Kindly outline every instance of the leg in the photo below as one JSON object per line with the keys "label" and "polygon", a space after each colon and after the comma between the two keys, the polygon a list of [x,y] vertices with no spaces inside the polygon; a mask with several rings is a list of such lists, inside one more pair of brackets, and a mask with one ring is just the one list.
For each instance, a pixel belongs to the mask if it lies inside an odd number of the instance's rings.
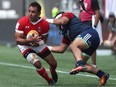
{"label": "leg", "polygon": [[[84,64],[82,60],[82,51],[88,55],[89,57],[92,53],[93,55],[93,53],[96,49],[98,46],[100,42],[100,41],[97,31],[93,30],[95,29],[91,29],[89,30],[88,30],[84,32],[82,32],[79,36],[78,35],[76,39],[75,37],[75,40],[71,43],[70,47],[73,54],[75,58],[75,59],[79,65],[84,65]],[[80,63],[78,62],[81,61]],[[97,39],[97,43],[96,41]]]}
{"label": "leg", "polygon": [[86,68],[86,72],[91,73],[98,76],[100,78],[100,82],[99,86],[105,85],[107,81],[109,78],[109,74],[104,72],[105,71],[100,70],[95,67],[94,67],[91,65],[86,63],[86,65],[85,65],[87,69]]}
{"label": "leg", "polygon": [[43,49],[44,50],[37,54],[48,63],[50,67],[50,71],[52,76],[52,80],[53,78],[54,82],[57,82],[58,76],[56,72],[57,63],[55,59],[51,53],[47,46]]}
{"label": "leg", "polygon": [[78,38],[77,38],[71,43],[70,48],[76,61],[82,60],[82,51],[81,50],[85,49],[89,48],[88,47],[84,42],[82,39]]}
{"label": "leg", "polygon": [[111,43],[111,47],[115,54],[116,52],[116,33],[112,39]]}
{"label": "leg", "polygon": [[[41,61],[40,61],[38,56],[34,53],[29,53],[27,57],[26,58],[29,62],[35,66],[36,68],[37,73],[40,75],[49,83],[51,82],[52,79],[50,78],[47,72],[43,66],[42,67]],[[50,85],[51,85],[52,84],[50,84]]]}
{"label": "leg", "polygon": [[[38,51],[42,51],[45,48],[46,45],[45,46],[39,46],[39,47],[36,47],[36,49],[34,48],[33,49],[30,49],[30,47],[29,46],[18,46],[23,56],[24,56],[25,59],[27,59],[32,64],[36,67],[36,70],[39,75],[42,76],[48,82],[49,85],[54,85],[55,84],[54,81],[49,76],[44,67],[42,66],[41,61],[39,60],[39,58],[37,54]],[[38,50],[38,49],[41,49],[41,50]],[[37,51],[35,52],[35,50]],[[45,54],[44,55],[46,56]],[[34,49],[34,50],[33,49]]]}
{"label": "leg", "polygon": [[96,52],[94,52],[91,57],[92,63],[95,68],[96,66]]}
{"label": "leg", "polygon": [[45,59],[45,60],[50,66],[50,70],[52,77],[52,78],[55,82],[56,83],[58,79],[58,76],[56,71],[57,63],[52,54],[48,55]]}
{"label": "leg", "polygon": [[77,38],[71,43],[70,47],[74,57],[76,61],[76,67],[78,68],[73,69],[70,73],[70,74],[74,74],[78,72],[75,71],[85,71],[86,69],[84,66],[85,63],[84,62],[82,59],[83,55],[82,57],[82,51],[81,50],[89,48],[88,47],[84,42],[82,39],[78,38]]}

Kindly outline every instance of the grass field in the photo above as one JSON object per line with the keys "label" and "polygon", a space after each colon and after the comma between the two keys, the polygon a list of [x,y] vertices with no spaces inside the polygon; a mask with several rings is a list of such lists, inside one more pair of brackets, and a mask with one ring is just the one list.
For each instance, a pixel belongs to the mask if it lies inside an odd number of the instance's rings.
{"label": "grass field", "polygon": [[[17,47],[10,47],[0,46],[0,87],[49,87],[46,81],[35,72],[35,68],[23,58],[19,51]],[[63,54],[53,54],[58,63],[57,71],[59,76],[58,82],[56,85],[56,87],[98,87],[99,81],[97,77],[93,75],[86,73],[80,73],[77,75],[69,75],[69,71],[74,67],[74,59],[70,52],[66,52]],[[110,78],[105,86],[106,87],[116,87],[116,58],[115,60],[114,56],[97,56],[97,66],[101,69],[109,73],[110,74]],[[49,74],[49,66],[45,63],[46,62],[42,60],[41,59],[42,63],[47,70]],[[91,62],[90,60],[89,62]]]}

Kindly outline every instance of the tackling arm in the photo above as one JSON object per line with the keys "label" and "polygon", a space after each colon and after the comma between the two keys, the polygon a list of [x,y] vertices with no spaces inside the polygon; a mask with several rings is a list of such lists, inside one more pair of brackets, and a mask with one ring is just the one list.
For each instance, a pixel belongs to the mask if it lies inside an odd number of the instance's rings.
{"label": "tackling arm", "polygon": [[69,18],[62,16],[64,17],[61,17],[57,19],[46,19],[46,21],[49,21],[47,22],[52,23],[56,25],[64,25],[68,23],[69,22]]}
{"label": "tackling arm", "polygon": [[48,48],[49,48],[51,52],[58,53],[64,53],[68,46],[67,44],[60,43],[62,44],[59,46],[48,46]]}

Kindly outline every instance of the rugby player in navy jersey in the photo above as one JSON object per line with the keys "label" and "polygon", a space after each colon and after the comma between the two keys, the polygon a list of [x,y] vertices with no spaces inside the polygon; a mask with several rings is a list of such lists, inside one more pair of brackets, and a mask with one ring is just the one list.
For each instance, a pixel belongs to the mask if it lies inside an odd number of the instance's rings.
{"label": "rugby player in navy jersey", "polygon": [[69,46],[75,59],[75,65],[76,67],[70,71],[71,76],[72,75],[76,74],[80,72],[86,72],[91,73],[97,75],[100,79],[100,84],[99,84],[100,86],[105,85],[107,80],[108,80],[109,76],[109,74],[108,74],[103,71],[98,69],[99,68],[94,67],[91,65],[87,63],[87,62],[91,55],[95,52],[99,45],[100,41],[99,36],[96,30],[92,28],[92,27],[85,24],[80,21],[78,17],[76,17],[73,13],[69,12],[62,12],[58,14],[57,14],[55,18],[56,19],[45,19],[50,23],[52,23],[59,27],[60,31],[61,31],[63,36],[61,45],[59,46],[48,46],[51,51],[57,53],[63,53]]}

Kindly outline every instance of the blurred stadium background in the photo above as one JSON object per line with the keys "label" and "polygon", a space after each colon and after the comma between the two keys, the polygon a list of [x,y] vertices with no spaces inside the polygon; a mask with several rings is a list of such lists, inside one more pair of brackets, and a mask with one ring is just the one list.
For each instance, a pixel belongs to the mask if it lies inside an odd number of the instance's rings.
{"label": "blurred stadium background", "polygon": [[[41,4],[42,8],[42,12],[41,16],[47,16],[48,18],[52,18],[52,14],[51,11],[52,9],[56,4],[59,5],[59,11],[70,11],[77,15],[78,17],[79,12],[79,8],[78,4],[79,0],[0,0],[0,30],[1,28],[0,37],[0,44],[4,44],[8,46],[13,46],[11,45],[15,46],[15,39],[14,35],[15,31],[15,25],[18,19],[23,16],[26,15],[26,11],[30,2],[35,1],[39,2]],[[114,9],[115,7],[116,1],[114,0],[98,0],[99,2],[100,7],[100,11],[104,18],[107,19],[109,12],[111,11],[115,13],[116,13]],[[49,26],[51,27],[50,34],[49,33],[48,43],[46,44],[51,45],[59,45],[61,41],[62,36],[60,35],[59,34],[57,28],[53,25]],[[99,49],[98,54],[102,55],[107,54],[107,55],[112,53],[111,50],[108,49],[108,51],[104,46],[100,46]],[[106,22],[105,21],[102,23],[103,39],[105,40],[107,38],[108,34],[108,30],[106,26]],[[104,50],[102,52],[102,49],[106,49]]]}

